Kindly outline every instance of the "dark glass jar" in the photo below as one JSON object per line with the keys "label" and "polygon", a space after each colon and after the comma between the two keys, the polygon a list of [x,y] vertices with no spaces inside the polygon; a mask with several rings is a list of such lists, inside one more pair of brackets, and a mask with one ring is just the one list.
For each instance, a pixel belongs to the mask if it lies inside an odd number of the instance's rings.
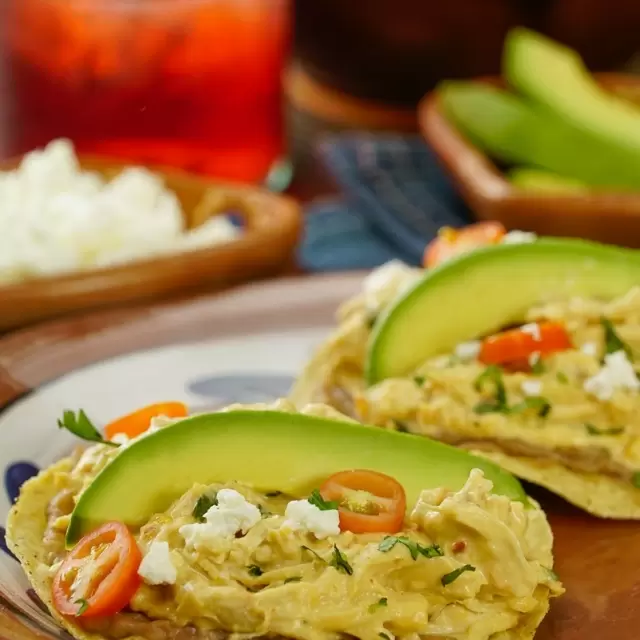
{"label": "dark glass jar", "polygon": [[548,34],[577,49],[593,70],[608,70],[623,65],[640,46],[640,2],[636,0],[296,0],[296,52],[305,70],[318,81],[356,96],[399,104],[413,104],[442,78],[459,78],[498,73],[503,42],[506,33],[512,26],[523,24]]}

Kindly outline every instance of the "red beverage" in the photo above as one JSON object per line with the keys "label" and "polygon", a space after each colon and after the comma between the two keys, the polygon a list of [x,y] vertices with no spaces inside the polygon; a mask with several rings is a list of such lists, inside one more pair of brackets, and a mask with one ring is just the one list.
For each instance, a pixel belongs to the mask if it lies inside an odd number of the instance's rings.
{"label": "red beverage", "polygon": [[78,152],[109,155],[141,163],[168,165],[223,178],[252,182],[261,182],[284,154],[281,79],[290,34],[289,0],[9,0],[5,38],[12,118],[5,129],[9,138],[4,145],[13,154],[23,153],[59,137],[71,138]]}

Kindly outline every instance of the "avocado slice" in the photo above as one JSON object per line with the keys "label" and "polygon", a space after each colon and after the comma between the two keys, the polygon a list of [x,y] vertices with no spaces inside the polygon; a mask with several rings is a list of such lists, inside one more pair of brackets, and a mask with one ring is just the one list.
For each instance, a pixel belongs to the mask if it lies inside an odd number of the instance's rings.
{"label": "avocado slice", "polygon": [[552,194],[555,195],[570,195],[583,193],[590,188],[583,182],[543,170],[532,168],[519,167],[511,170],[508,174],[509,181],[515,186],[524,190],[542,195]]}
{"label": "avocado slice", "polygon": [[153,433],[124,448],[112,462],[105,467],[82,494],[72,514],[67,533],[67,545],[72,546],[85,534],[106,521],[120,521],[134,528],[145,524],[153,514],[163,512],[176,499],[197,483],[207,484],[235,480],[266,492],[277,490],[293,496],[306,496],[332,473],[348,469],[361,468],[383,472],[396,478],[406,489],[408,507],[412,508],[423,489],[444,486],[453,490],[461,489],[473,468],[480,468],[494,484],[494,491],[518,501],[526,502],[526,496],[518,480],[495,464],[466,452],[426,438],[353,423],[274,411],[240,410],[195,416]]}
{"label": "avocado slice", "polygon": [[505,45],[503,62],[504,72],[510,85],[524,96],[532,100],[544,113],[552,115],[571,126],[583,136],[603,148],[609,148],[613,156],[635,158],[636,170],[640,163],[640,110],[632,103],[604,90],[593,78],[576,52],[536,32],[523,28],[515,28],[508,34]]}
{"label": "avocado slice", "polygon": [[640,252],[577,239],[544,238],[531,243],[493,245],[464,254],[426,272],[424,276],[378,319],[369,342],[364,374],[368,383],[373,384],[387,378],[404,376],[409,374],[431,357],[452,351],[458,343],[493,333],[508,325],[522,322],[527,310],[538,303],[580,296],[607,300],[623,295],[640,282]]}
{"label": "avocado slice", "polygon": [[538,167],[597,186],[627,188],[640,188],[640,154],[631,149],[618,146],[573,126],[570,121],[546,112],[523,98],[496,87],[478,82],[446,82],[439,88],[438,93],[445,115],[470,141],[495,159],[506,163]]}

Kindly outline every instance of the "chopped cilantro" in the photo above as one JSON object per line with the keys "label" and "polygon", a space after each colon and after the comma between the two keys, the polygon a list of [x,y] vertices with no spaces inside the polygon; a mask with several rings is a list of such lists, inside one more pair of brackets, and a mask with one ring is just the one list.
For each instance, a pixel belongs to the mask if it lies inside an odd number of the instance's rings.
{"label": "chopped cilantro", "polygon": [[631,360],[633,355],[630,346],[621,339],[617,333],[613,324],[609,319],[602,317],[600,321],[604,331],[605,347],[605,354],[611,354],[621,350],[625,353],[628,359]]}
{"label": "chopped cilantro", "polygon": [[248,572],[251,576],[258,577],[264,574],[262,570],[259,566],[254,564],[247,567],[248,571]]}
{"label": "chopped cilantro", "polygon": [[311,493],[310,497],[308,498],[308,502],[313,505],[317,507],[320,511],[325,511],[338,509],[339,503],[335,501],[326,501],[322,496],[319,491],[320,490],[314,489]]}
{"label": "chopped cilantro", "polygon": [[413,379],[416,384],[421,387],[423,385],[425,381],[425,377],[420,375],[416,375]]}
{"label": "chopped cilantro", "polygon": [[564,372],[560,371],[559,370],[556,374],[556,378],[560,383],[564,384],[568,384],[569,380],[567,376]]}
{"label": "chopped cilantro", "polygon": [[316,557],[317,559],[326,564],[327,564],[327,561],[314,550],[309,547],[305,545],[301,545],[301,549],[310,553]]}
{"label": "chopped cilantro", "polygon": [[87,416],[83,410],[79,410],[77,414],[70,410],[64,410],[62,418],[57,421],[58,427],[67,430],[83,440],[87,441],[100,443],[111,446],[118,446],[117,444],[106,440],[103,437]]}
{"label": "chopped cilantro", "polygon": [[347,574],[348,575],[353,575],[353,569],[349,563],[345,555],[340,551],[336,545],[334,545],[333,550],[333,554],[331,562],[329,564],[337,570]]}
{"label": "chopped cilantro", "polygon": [[547,571],[550,578],[555,581],[559,581],[560,579],[558,575],[553,569],[547,568],[546,567],[546,571]]}
{"label": "chopped cilantro", "polygon": [[632,483],[636,488],[640,489],[640,472],[635,472],[632,476]]}
{"label": "chopped cilantro", "polygon": [[218,502],[217,498],[217,494],[214,493],[213,495],[204,494],[199,497],[196,503],[192,512],[192,516],[197,520],[204,521],[204,516],[213,506],[217,506]]}
{"label": "chopped cilantro", "polygon": [[303,579],[302,578],[297,576],[293,576],[293,577],[286,578],[284,581],[284,584],[299,582]]}
{"label": "chopped cilantro", "polygon": [[587,431],[588,435],[601,436],[614,435],[618,435],[624,432],[624,427],[614,427],[601,429],[587,422],[584,426]]}
{"label": "chopped cilantro", "polygon": [[377,320],[378,316],[377,314],[370,314],[366,319],[366,325],[369,329],[373,329],[374,326]]}
{"label": "chopped cilantro", "polygon": [[442,549],[436,544],[425,546],[404,536],[386,536],[379,544],[378,549],[382,552],[387,552],[394,548],[397,544],[401,544],[409,550],[411,557],[416,561],[420,554],[428,558],[439,557],[444,555]]}
{"label": "chopped cilantro", "polygon": [[474,412],[482,414],[496,412],[504,412],[508,409],[506,392],[502,375],[502,369],[495,365],[490,365],[478,376],[474,383],[474,388],[479,392],[483,392],[488,384],[492,385],[494,397],[491,401],[483,401],[474,407]]}
{"label": "chopped cilantro", "polygon": [[535,375],[540,375],[545,372],[546,368],[542,360],[539,358],[530,364],[531,372]]}
{"label": "chopped cilantro", "polygon": [[408,433],[409,429],[407,425],[403,422],[398,420],[393,420],[394,425],[396,431],[404,433]]}
{"label": "chopped cilantro", "polygon": [[451,572],[446,574],[441,577],[441,583],[443,586],[447,586],[456,580],[461,575],[466,572],[475,572],[476,568],[470,564],[466,564]]}
{"label": "chopped cilantro", "polygon": [[88,601],[84,599],[79,599],[74,601],[74,604],[78,604],[79,608],[75,615],[76,615],[76,617],[82,616],[87,610],[89,605]]}
{"label": "chopped cilantro", "polygon": [[368,609],[369,613],[375,613],[375,611],[382,607],[386,607],[388,604],[388,599],[385,597],[381,598],[376,602],[371,605],[370,605]]}
{"label": "chopped cilantro", "polygon": [[265,493],[265,496],[269,498],[273,498],[278,497],[282,495],[282,492],[280,491],[273,491]]}
{"label": "chopped cilantro", "polygon": [[510,413],[520,413],[530,409],[534,409],[540,417],[547,417],[551,411],[552,407],[551,403],[543,397],[539,396],[529,396],[519,403],[513,406],[509,410]]}

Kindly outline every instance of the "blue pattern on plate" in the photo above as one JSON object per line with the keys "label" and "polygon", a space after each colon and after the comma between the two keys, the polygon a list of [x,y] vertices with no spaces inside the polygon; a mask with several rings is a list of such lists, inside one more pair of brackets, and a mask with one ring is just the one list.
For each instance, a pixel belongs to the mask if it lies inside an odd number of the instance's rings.
{"label": "blue pattern on plate", "polygon": [[[293,376],[285,375],[252,373],[219,375],[195,379],[186,384],[187,389],[192,393],[216,400],[216,407],[236,403],[267,402],[287,394],[294,380]],[[39,468],[30,462],[20,461],[8,466],[4,474],[4,487],[10,502],[15,502],[24,483],[39,472]],[[0,549],[10,556],[15,558],[6,546],[6,530],[0,526]]]}

